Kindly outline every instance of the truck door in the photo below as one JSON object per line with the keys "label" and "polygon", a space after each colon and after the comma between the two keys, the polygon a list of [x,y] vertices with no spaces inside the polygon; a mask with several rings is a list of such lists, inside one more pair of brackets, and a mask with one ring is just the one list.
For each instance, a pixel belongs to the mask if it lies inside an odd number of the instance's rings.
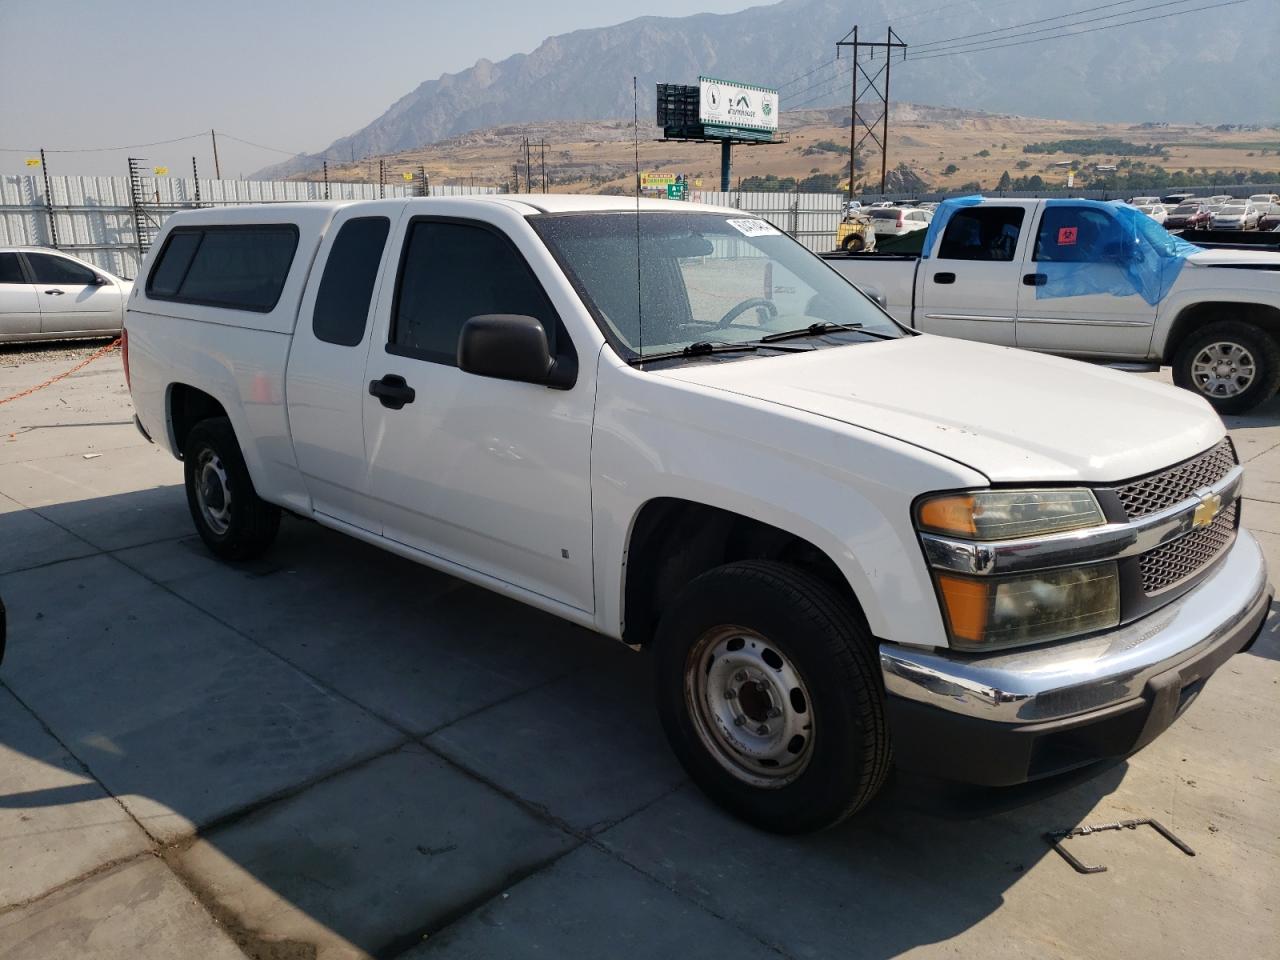
{"label": "truck door", "polygon": [[367,500],[367,459],[364,427],[365,365],[371,340],[370,325],[392,221],[386,215],[370,216],[368,208],[354,207],[338,212],[317,254],[319,282],[310,282],[301,305],[286,373],[286,393],[290,428],[297,461],[316,511],[374,532],[381,532],[381,522]]}
{"label": "truck door", "polygon": [[585,358],[575,385],[567,390],[477,376],[456,368],[457,345],[462,325],[473,316],[500,313],[533,316],[543,324],[553,353],[563,357],[574,349],[555,308],[525,256],[507,233],[481,220],[414,216],[398,229],[399,265],[392,290],[382,289],[377,310],[377,340],[370,351],[365,377],[364,418],[369,456],[370,498],[380,512],[384,536],[460,566],[590,613],[594,608],[591,550],[590,449],[595,383],[593,358]]}
{"label": "truck door", "polygon": [[1148,355],[1157,311],[1140,296],[1127,278],[1120,261],[1123,238],[1117,222],[1106,210],[1096,206],[1052,203],[1044,204],[1018,294],[1017,346],[1056,353],[1142,359]]}
{"label": "truck door", "polygon": [[121,325],[122,303],[121,293],[114,283],[100,281],[100,276],[90,268],[68,258],[47,253],[23,252],[32,274],[40,305],[42,333],[101,331],[118,331]]}
{"label": "truck door", "polygon": [[1025,243],[1024,206],[987,204],[959,209],[953,213],[929,258],[920,261],[920,284],[917,307],[917,327],[929,333],[1003,345],[1015,346],[1015,324],[1020,266]]}
{"label": "truck door", "polygon": [[40,314],[38,297],[35,286],[29,283],[17,252],[0,252],[0,340],[38,334],[40,329]]}

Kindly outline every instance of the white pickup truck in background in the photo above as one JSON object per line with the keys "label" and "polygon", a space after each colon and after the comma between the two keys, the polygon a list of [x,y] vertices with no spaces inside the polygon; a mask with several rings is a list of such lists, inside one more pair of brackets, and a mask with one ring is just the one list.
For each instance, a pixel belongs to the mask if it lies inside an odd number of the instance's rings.
{"label": "white pickup truck in background", "polygon": [[1181,249],[1181,255],[1160,256],[1155,245],[1182,246],[1152,222],[1151,233],[1134,235],[1124,210],[1103,202],[985,199],[974,205],[942,204],[922,255],[885,253],[829,257],[828,262],[851,281],[877,293],[896,320],[924,332],[1087,359],[1172,365],[1175,384],[1202,394],[1222,413],[1241,413],[1274,396],[1280,384],[1280,252]]}
{"label": "white pickup truck in background", "polygon": [[1263,553],[1240,521],[1241,468],[1219,417],[1193,394],[1072,361],[912,333],[793,240],[742,211],[620,198],[523,195],[250,206],[181,212],[169,218],[128,303],[123,357],[140,430],[183,461],[187,499],[196,529],[213,553],[233,563],[270,549],[285,510],[652,652],[659,715],[675,753],[703,790],[740,816],[773,831],[827,827],[862,807],[883,784],[892,762],[973,783],[1012,784],[1135,751],[1169,726],[1219,666],[1256,639],[1270,603]]}

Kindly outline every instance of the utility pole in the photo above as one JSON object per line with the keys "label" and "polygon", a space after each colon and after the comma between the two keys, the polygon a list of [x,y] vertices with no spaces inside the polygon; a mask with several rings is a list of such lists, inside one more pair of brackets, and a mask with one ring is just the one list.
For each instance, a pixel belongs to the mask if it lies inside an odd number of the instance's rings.
{"label": "utility pole", "polygon": [[323,160],[322,163],[324,190],[324,200],[330,200],[329,176],[328,178],[327,160]]}
{"label": "utility pole", "polygon": [[[849,176],[849,199],[853,198],[858,148],[869,136],[881,150],[881,194],[885,194],[887,179],[887,154],[890,98],[889,93],[890,65],[894,51],[901,50],[905,60],[907,46],[890,26],[887,31],[886,42],[860,41],[858,34],[858,26],[854,26],[836,45],[838,59],[844,47],[851,48],[853,57]],[[880,103],[882,114],[869,123],[864,121],[864,134],[857,138],[856,131],[859,119],[858,100],[858,77],[860,73]],[[862,50],[870,51],[867,59],[874,59],[878,49],[885,51],[885,64],[872,76],[864,69],[860,57]],[[883,126],[878,135],[875,128],[879,123]],[[883,88],[879,81],[883,75]]]}
{"label": "utility pole", "polygon": [[215,169],[215,179],[221,180],[220,169],[216,139],[216,131],[211,128],[211,136],[212,150]]}
{"label": "utility pole", "polygon": [[518,194],[520,191],[519,168],[518,160],[516,163],[513,163],[513,192]]}
{"label": "utility pole", "polygon": [[201,207],[201,200],[197,160],[194,155],[192,158],[192,165],[194,189],[194,199],[196,207]]}
{"label": "utility pole", "polygon": [[548,192],[547,173],[546,174],[545,137],[541,141],[541,162],[542,184],[544,194]]}
{"label": "utility pole", "polygon": [[379,199],[385,198],[385,158],[379,158]]}
{"label": "utility pole", "polygon": [[526,192],[531,193],[532,189],[531,149],[531,143],[527,134],[524,139],[525,155],[525,170]]}
{"label": "utility pole", "polygon": [[48,218],[51,241],[51,245],[55,250],[59,246],[58,241],[55,216],[53,209],[50,181],[44,148],[40,148],[40,163],[43,177],[45,204]]}

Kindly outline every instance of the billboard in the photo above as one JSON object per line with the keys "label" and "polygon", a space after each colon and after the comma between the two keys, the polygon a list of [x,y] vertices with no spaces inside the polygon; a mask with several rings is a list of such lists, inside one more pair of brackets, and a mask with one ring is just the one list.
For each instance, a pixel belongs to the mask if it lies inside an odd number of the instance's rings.
{"label": "billboard", "polygon": [[699,119],[704,126],[706,137],[771,140],[778,129],[779,100],[777,90],[701,76],[699,80]]}

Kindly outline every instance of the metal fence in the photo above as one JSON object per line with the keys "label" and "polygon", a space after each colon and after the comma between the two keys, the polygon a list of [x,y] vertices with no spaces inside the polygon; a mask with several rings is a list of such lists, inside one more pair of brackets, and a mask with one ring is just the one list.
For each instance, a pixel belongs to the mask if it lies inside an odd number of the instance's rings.
{"label": "metal fence", "polygon": [[824,252],[834,249],[836,234],[841,218],[845,198],[843,194],[832,193],[713,191],[693,191],[690,198],[696,202],[741,209],[764,219],[795,238],[811,251]]}
{"label": "metal fence", "polygon": [[[134,187],[128,177],[86,176],[50,176],[47,198],[44,177],[17,175],[0,176],[0,245],[53,245],[126,279],[137,276],[142,252],[168,216],[180,209],[280,202],[371,199],[422,195],[421,183],[395,184],[293,181],[252,181],[143,176]],[[496,193],[496,187],[429,185],[432,197]],[[139,238],[139,224],[145,236]]]}

